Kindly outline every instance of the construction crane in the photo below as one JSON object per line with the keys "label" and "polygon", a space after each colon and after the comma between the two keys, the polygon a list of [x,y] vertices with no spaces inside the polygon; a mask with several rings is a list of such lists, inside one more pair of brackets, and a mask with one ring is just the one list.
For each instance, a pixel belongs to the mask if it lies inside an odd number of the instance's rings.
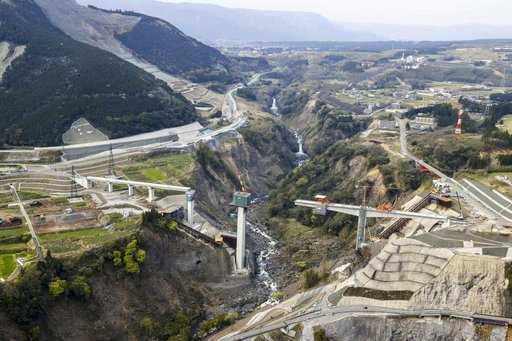
{"label": "construction crane", "polygon": [[403,211],[393,210],[388,211],[375,208],[367,207],[365,203],[360,206],[332,203],[330,202],[326,196],[320,195],[316,195],[315,201],[301,200],[296,200],[294,205],[302,207],[312,208],[314,214],[321,215],[326,215],[328,211],[346,214],[358,217],[356,244],[356,250],[360,250],[365,244],[365,230],[367,226],[367,218],[396,218],[419,219],[429,219],[441,221],[450,223],[450,219],[446,216]]}
{"label": "construction crane", "polygon": [[42,248],[38,237],[33,226],[29,216],[26,211],[22,201],[14,185],[9,185],[10,190],[18,204],[21,212],[28,226],[33,242],[34,242],[37,260],[40,262],[44,262],[44,257]]}
{"label": "construction crane", "polygon": [[240,192],[244,193],[248,192],[248,191],[245,185],[245,181],[244,183],[240,170],[239,172],[238,170],[237,175],[240,185]]}

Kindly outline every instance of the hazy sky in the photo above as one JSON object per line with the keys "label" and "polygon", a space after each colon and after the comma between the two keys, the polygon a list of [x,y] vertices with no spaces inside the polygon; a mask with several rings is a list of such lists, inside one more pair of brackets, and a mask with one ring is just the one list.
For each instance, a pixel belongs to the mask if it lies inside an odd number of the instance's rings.
{"label": "hazy sky", "polygon": [[172,0],[162,0],[160,1],[210,3],[229,7],[277,10],[291,10],[315,12],[320,13],[336,21],[345,22],[350,22],[410,24],[444,25],[475,23],[503,25],[512,25],[512,0],[184,0],[180,1]]}

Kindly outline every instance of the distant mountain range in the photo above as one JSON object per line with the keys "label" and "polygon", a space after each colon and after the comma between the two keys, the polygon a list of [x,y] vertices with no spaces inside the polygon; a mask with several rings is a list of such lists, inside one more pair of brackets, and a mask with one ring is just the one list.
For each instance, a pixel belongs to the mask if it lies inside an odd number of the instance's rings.
{"label": "distant mountain range", "polygon": [[351,29],[364,31],[375,32],[378,39],[385,40],[410,41],[455,41],[468,40],[491,39],[512,39],[512,26],[498,26],[478,24],[467,24],[446,26],[418,25],[371,24],[342,24]]}
{"label": "distant mountain range", "polygon": [[337,24],[318,14],[301,12],[271,11],[226,8],[219,6],[206,4],[174,3],[163,2],[152,0],[77,0],[82,4],[90,4],[101,8],[112,9],[132,10],[166,20],[174,24],[187,34],[205,42],[240,41],[332,41],[375,40],[378,36]]}
{"label": "distant mountain range", "polygon": [[154,0],[77,0],[83,4],[90,4],[98,7],[112,9],[132,10],[149,15],[159,17],[172,23],[188,34],[204,42],[283,41],[364,41],[389,40],[424,41],[443,41],[489,39],[505,39],[512,38],[512,26],[498,26],[475,24],[471,24],[447,26],[433,26],[411,25],[336,23],[318,14],[301,12],[269,11],[227,8],[208,4],[176,3],[171,3]]}

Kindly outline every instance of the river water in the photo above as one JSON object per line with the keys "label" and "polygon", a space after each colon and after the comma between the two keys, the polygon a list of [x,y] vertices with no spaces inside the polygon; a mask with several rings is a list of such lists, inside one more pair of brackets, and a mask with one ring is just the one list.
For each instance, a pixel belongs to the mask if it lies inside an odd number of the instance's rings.
{"label": "river water", "polygon": [[265,232],[265,228],[255,223],[247,222],[248,230],[259,237],[264,244],[263,248],[259,253],[256,260],[257,264],[256,276],[258,281],[269,291],[269,297],[260,307],[277,304],[279,301],[273,298],[272,295],[277,289],[277,281],[271,276],[269,266],[270,268],[270,263],[271,257],[277,254],[277,241]]}
{"label": "river water", "polygon": [[303,139],[302,137],[297,130],[291,130],[294,135],[298,145],[298,153],[296,153],[298,166],[302,166],[309,158],[309,157],[305,152],[304,154],[303,145]]}

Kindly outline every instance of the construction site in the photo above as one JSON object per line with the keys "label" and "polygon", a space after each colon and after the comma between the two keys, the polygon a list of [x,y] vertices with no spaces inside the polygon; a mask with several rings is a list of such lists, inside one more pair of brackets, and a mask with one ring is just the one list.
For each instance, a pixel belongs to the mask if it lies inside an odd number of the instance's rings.
{"label": "construction site", "polygon": [[[357,267],[352,264],[336,264],[331,272],[336,279],[327,285],[295,295],[281,303],[272,297],[263,305],[264,309],[254,315],[236,330],[227,331],[218,337],[227,340],[249,339],[275,332],[289,338],[312,338],[319,325],[335,334],[340,330],[339,321],[347,316],[383,316],[397,318],[420,318],[428,316],[465,321],[478,321],[502,327],[508,326],[512,320],[505,318],[511,311],[510,302],[500,293],[507,284],[507,262],[512,256],[512,233],[509,227],[512,222],[512,198],[475,179],[450,176],[409,152],[408,134],[423,134],[422,129],[411,133],[407,128],[410,120],[397,115],[393,118],[401,133],[390,138],[363,137],[376,144],[394,143],[388,150],[392,156],[411,164],[431,179],[428,184],[408,197],[370,207],[366,201],[366,188],[360,205],[336,203],[321,193],[312,198],[296,199],[293,204],[322,217],[333,213],[357,217],[355,253],[366,260]],[[216,137],[238,138],[236,130],[245,124],[246,118],[241,114],[233,97],[234,88],[227,96],[223,115],[233,123],[215,130],[206,130],[198,124],[116,141],[106,140],[85,121],[75,122],[66,135],[67,139],[81,142],[62,148],[46,149],[45,153],[58,152],[60,160],[53,162],[4,162],[0,170],[0,282],[14,281],[27,265],[44,260],[48,252],[54,257],[71,257],[137,234],[143,214],[152,210],[176,223],[182,233],[208,247],[221,248],[230,260],[231,277],[248,278],[261,271],[255,262],[265,263],[265,259],[255,258],[246,241],[249,230],[268,240],[268,253],[275,252],[277,242],[248,220],[248,214],[254,202],[239,171],[237,178],[239,188],[233,193],[230,209],[235,228],[217,224],[196,209],[196,190],[187,185],[196,167],[195,152],[199,144],[209,143],[214,150]],[[313,161],[304,153],[302,137],[295,133],[299,146],[298,167]],[[18,150],[7,153],[11,160],[29,159],[41,151],[32,150],[29,156]],[[459,111],[457,123],[450,134],[462,136],[462,111]],[[80,139],[81,129],[89,129],[98,141]],[[272,292],[276,292],[276,285],[271,278],[263,278]]]}

